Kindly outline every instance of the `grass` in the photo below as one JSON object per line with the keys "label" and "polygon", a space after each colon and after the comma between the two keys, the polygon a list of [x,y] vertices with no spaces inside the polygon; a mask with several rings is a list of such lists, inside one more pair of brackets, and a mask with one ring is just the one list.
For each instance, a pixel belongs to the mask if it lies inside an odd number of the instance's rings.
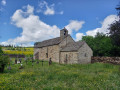
{"label": "grass", "polygon": [[94,90],[101,89],[99,90],[107,89],[114,90],[112,89],[120,90],[120,75],[119,66],[116,65],[99,63],[89,64],[79,65],[81,64],[67,65],[63,65],[55,63],[52,63],[51,67],[50,65],[49,67],[47,60],[46,63],[45,61],[43,67],[41,62],[38,64],[37,65],[35,61],[33,68],[32,65],[32,63],[29,61],[27,65],[23,62],[24,69],[19,69],[20,65],[21,64],[14,64],[14,62],[10,62],[13,64],[11,64],[12,70],[7,70],[7,68],[6,67],[4,73],[1,73],[0,76],[0,89],[5,89],[5,90],[9,89],[13,90],[22,89],[30,89],[36,90],[45,89],[49,90],[53,89],[57,90],[70,89],[70,90],[72,89],[76,90],[81,89],[89,90],[87,89]]}

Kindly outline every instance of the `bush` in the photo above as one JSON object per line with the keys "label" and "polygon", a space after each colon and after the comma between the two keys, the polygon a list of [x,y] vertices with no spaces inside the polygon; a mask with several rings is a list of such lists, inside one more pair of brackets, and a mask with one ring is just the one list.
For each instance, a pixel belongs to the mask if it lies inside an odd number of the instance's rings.
{"label": "bush", "polygon": [[9,57],[7,56],[0,56],[0,72],[3,72],[5,67],[9,62]]}
{"label": "bush", "polygon": [[1,46],[0,49],[0,55],[4,54],[3,53]]}
{"label": "bush", "polygon": [[3,52],[1,48],[0,46],[0,72],[3,72],[5,67],[8,63],[9,61],[9,57],[7,56],[3,56],[3,54],[2,56]]}

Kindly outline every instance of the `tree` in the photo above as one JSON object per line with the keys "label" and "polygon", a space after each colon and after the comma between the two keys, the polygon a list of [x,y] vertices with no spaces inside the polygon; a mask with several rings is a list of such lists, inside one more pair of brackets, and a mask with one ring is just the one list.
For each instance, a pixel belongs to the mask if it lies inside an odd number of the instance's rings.
{"label": "tree", "polygon": [[115,45],[120,46],[120,22],[118,21],[114,22],[116,23],[111,24],[109,28],[107,28],[111,31],[109,33],[112,40]]}
{"label": "tree", "polygon": [[86,43],[90,46],[93,51],[93,55],[96,56],[111,56],[112,45],[111,38],[110,37],[105,35],[106,34],[100,33],[96,33],[98,34],[94,37],[90,36],[83,36],[82,40],[86,41]]}
{"label": "tree", "polygon": [[112,54],[112,55],[116,56],[120,56],[120,22],[118,21],[114,22],[116,23],[112,23],[108,29],[110,30],[109,35],[110,33],[110,37],[112,40],[113,48],[111,52]]}

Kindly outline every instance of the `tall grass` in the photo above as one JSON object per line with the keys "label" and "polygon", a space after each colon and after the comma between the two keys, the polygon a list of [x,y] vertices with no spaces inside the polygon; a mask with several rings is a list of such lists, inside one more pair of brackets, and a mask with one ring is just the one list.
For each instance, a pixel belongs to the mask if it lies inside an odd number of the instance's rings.
{"label": "tall grass", "polygon": [[101,89],[99,90],[106,89],[120,89],[120,75],[119,66],[115,65],[99,63],[89,64],[79,65],[81,64],[67,65],[66,65],[54,63],[53,62],[51,66],[48,65],[48,62],[44,62],[42,67],[42,63],[36,64],[36,62],[35,61],[32,67],[32,63],[29,61],[27,64],[27,66],[25,62],[23,62],[24,69],[19,69],[20,65],[21,64],[14,64],[14,62],[10,62],[13,64],[11,64],[12,70],[7,70],[7,68],[6,67],[5,72],[0,74],[0,89],[10,89],[14,90],[19,89],[32,89],[36,90],[43,89],[53,89],[57,90],[70,89],[78,90],[79,89],[84,89],[88,90],[88,89],[92,90]]}

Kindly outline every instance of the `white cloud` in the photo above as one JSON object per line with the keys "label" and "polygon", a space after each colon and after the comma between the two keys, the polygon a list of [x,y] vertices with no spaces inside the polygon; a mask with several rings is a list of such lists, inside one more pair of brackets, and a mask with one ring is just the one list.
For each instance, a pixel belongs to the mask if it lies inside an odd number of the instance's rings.
{"label": "white cloud", "polygon": [[22,30],[21,36],[18,37],[14,39],[9,39],[8,41],[0,43],[3,44],[13,44],[20,43],[18,44],[22,43],[28,45],[29,45],[30,42],[33,42],[40,41],[52,38],[59,36],[59,31],[60,29],[55,25],[51,26],[45,23],[39,19],[39,16],[34,15],[34,7],[33,7],[29,5],[25,8],[27,9],[25,13],[24,11],[20,9],[16,10],[12,17],[11,16],[12,25],[13,23],[16,27],[21,28],[22,28],[23,32]]}
{"label": "white cloud", "polygon": [[54,15],[55,13],[54,8],[52,6],[51,8],[47,6],[45,7],[47,8],[44,12],[45,15]]}
{"label": "white cloud", "polygon": [[6,0],[2,0],[1,3],[1,4],[5,6],[6,4]]}
{"label": "white cloud", "polygon": [[42,1],[40,2],[39,3],[39,9],[36,10],[37,13],[41,13],[40,12],[44,14],[45,15],[54,15],[55,14],[54,5],[55,4],[49,5],[48,4],[46,1]]}
{"label": "white cloud", "polygon": [[70,35],[71,34],[72,34],[73,31],[77,31],[82,28],[82,27],[85,22],[83,21],[71,20],[69,24],[66,26],[65,26],[68,30]]}
{"label": "white cloud", "polygon": [[97,29],[87,31],[86,34],[90,36],[94,36],[98,33],[96,32],[100,32],[98,31],[102,29],[100,28],[95,28]]}
{"label": "white cloud", "polygon": [[62,16],[63,12],[64,11],[58,12],[56,12],[54,8],[55,8],[55,4],[47,5],[49,4],[45,1],[41,1],[40,3],[39,1],[39,6],[38,4],[39,8],[37,8],[36,12],[39,13],[43,13],[44,15],[48,15],[61,14]]}
{"label": "white cloud", "polygon": [[103,25],[99,28],[95,28],[97,29],[90,30],[86,32],[86,35],[94,36],[98,33],[96,32],[105,33],[103,34],[109,33],[109,30],[108,29],[110,24],[112,24],[116,19],[117,21],[117,16],[115,15],[111,15],[107,16],[101,24]]}
{"label": "white cloud", "polygon": [[76,41],[78,41],[82,39],[82,35],[83,36],[85,35],[82,33],[77,33],[76,36]]}
{"label": "white cloud", "polygon": [[[14,39],[10,39],[7,41],[1,43],[1,44],[6,45],[11,44],[16,45],[20,44],[18,45],[23,44],[24,46],[27,45],[25,46],[29,45],[30,47],[32,41],[33,42],[41,41],[52,38],[58,37],[60,33],[60,29],[55,25],[51,26],[40,20],[39,16],[35,15],[34,14],[34,7],[29,5],[26,6],[26,11],[24,11],[21,9],[16,10],[12,17],[11,18],[11,23],[17,27],[22,29],[22,33],[19,35],[21,36],[19,36]],[[77,31],[82,27],[81,24],[83,24],[79,21],[76,21],[72,20],[69,25],[66,25],[70,27],[70,29]],[[73,25],[75,24],[74,23],[78,25],[74,26]],[[73,26],[70,26],[71,25]],[[78,26],[79,25],[81,26]]]}
{"label": "white cloud", "polygon": [[[24,46],[27,45],[25,46],[29,45],[30,47],[31,43],[32,42],[36,42],[41,41],[52,38],[58,37],[60,33],[60,28],[59,28],[55,25],[52,26],[47,24],[44,22],[40,20],[39,16],[35,15],[34,12],[34,7],[29,5],[26,6],[25,5],[23,9],[25,10],[20,9],[16,10],[12,16],[11,19],[11,24],[15,25],[17,27],[22,29],[22,33],[19,34],[21,35],[13,39],[10,39],[6,41],[0,43],[1,44],[6,45],[10,44],[14,45],[23,44]],[[71,20],[69,24],[67,26],[66,24],[68,31],[70,28],[71,33],[74,29],[74,31],[78,31],[81,27],[82,28],[83,23],[84,25],[84,21]],[[80,37],[78,36],[77,36],[78,38]]]}

